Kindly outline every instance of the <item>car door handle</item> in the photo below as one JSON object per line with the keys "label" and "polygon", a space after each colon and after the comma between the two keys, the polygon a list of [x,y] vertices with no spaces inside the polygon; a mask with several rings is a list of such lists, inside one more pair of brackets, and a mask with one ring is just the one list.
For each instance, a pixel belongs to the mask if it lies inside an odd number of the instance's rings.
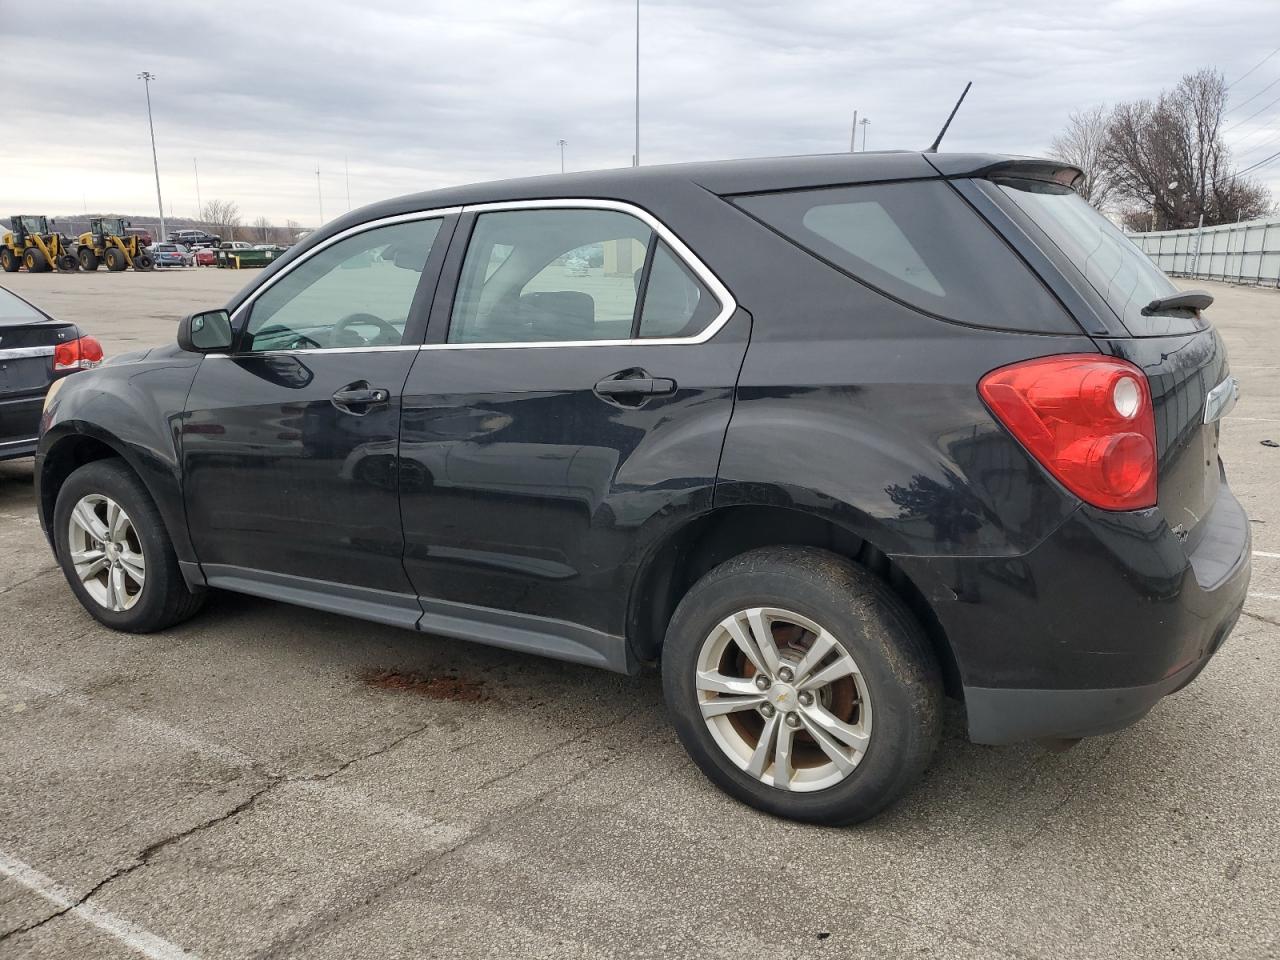
{"label": "car door handle", "polygon": [[383,388],[374,388],[366,384],[351,384],[336,391],[332,396],[333,403],[341,409],[353,406],[361,407],[376,404],[386,403],[389,399],[389,391]]}
{"label": "car door handle", "polygon": [[595,392],[602,397],[609,398],[621,397],[632,398],[668,395],[675,393],[677,386],[674,380],[667,378],[653,378],[640,371],[639,375],[629,372],[620,373],[599,381],[595,386]]}

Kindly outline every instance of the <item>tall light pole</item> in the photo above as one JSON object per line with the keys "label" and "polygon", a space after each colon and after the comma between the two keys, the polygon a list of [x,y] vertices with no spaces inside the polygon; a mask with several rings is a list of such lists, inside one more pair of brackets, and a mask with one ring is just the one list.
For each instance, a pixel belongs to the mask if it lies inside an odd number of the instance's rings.
{"label": "tall light pole", "polygon": [[640,0],[636,0],[635,63],[635,144],[633,158],[633,166],[639,166],[639,152],[640,136],[639,132],[640,100]]}
{"label": "tall light pole", "polygon": [[349,176],[349,165],[348,158],[344,155],[344,172],[346,183],[346,189],[348,205],[348,213],[351,209],[350,185]]}
{"label": "tall light pole", "polygon": [[853,114],[853,119],[851,131],[850,153],[856,152],[856,141],[858,122],[858,112],[856,109]]}
{"label": "tall light pole", "polygon": [[200,189],[198,175],[198,165],[197,158],[193,157],[193,167],[195,179],[195,185],[197,196],[197,208],[196,217],[198,221],[204,216],[200,193]]}
{"label": "tall light pole", "polygon": [[158,169],[158,162],[155,143],[154,128],[149,91],[149,81],[155,79],[155,75],[147,71],[142,71],[136,76],[140,79],[144,79],[150,132],[157,192],[157,199],[159,214],[159,224],[160,240],[164,241],[167,237]]}
{"label": "tall light pole", "polygon": [[321,188],[320,169],[318,164],[316,169],[317,185],[317,189],[320,225],[324,223],[322,193]]}
{"label": "tall light pole", "polygon": [[863,138],[862,147],[862,151],[865,152],[866,150],[867,127],[871,121],[866,117],[859,122],[862,127]]}
{"label": "tall light pole", "polygon": [[563,175],[565,171],[565,148],[567,144],[567,140],[563,139],[559,139],[557,142],[560,149],[560,171]]}

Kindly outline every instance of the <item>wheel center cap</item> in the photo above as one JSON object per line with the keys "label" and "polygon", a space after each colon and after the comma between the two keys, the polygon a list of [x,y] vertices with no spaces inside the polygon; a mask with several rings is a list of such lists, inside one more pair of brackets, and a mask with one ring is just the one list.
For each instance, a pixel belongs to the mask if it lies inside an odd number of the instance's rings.
{"label": "wheel center cap", "polygon": [[768,700],[779,710],[794,710],[798,707],[797,692],[793,685],[782,682],[775,682],[768,690]]}

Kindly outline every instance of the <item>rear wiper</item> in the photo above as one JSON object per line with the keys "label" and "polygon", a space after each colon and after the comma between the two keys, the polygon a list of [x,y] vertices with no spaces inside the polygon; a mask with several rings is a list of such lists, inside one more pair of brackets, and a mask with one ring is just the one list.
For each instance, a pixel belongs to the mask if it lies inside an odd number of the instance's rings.
{"label": "rear wiper", "polygon": [[1154,299],[1143,308],[1141,312],[1145,317],[1157,314],[1166,314],[1173,311],[1201,311],[1210,306],[1214,300],[1213,295],[1204,290],[1188,290],[1165,297]]}

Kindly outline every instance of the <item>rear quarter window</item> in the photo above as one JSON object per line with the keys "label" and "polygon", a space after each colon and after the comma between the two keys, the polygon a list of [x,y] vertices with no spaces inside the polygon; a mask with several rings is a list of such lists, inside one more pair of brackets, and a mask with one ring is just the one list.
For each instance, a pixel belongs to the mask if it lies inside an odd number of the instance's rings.
{"label": "rear quarter window", "polygon": [[981,217],[944,181],[932,180],[751,195],[733,198],[739,207],[829,265],[910,306],[936,317],[975,326],[1042,333],[1079,333],[1079,328],[1038,278]]}

